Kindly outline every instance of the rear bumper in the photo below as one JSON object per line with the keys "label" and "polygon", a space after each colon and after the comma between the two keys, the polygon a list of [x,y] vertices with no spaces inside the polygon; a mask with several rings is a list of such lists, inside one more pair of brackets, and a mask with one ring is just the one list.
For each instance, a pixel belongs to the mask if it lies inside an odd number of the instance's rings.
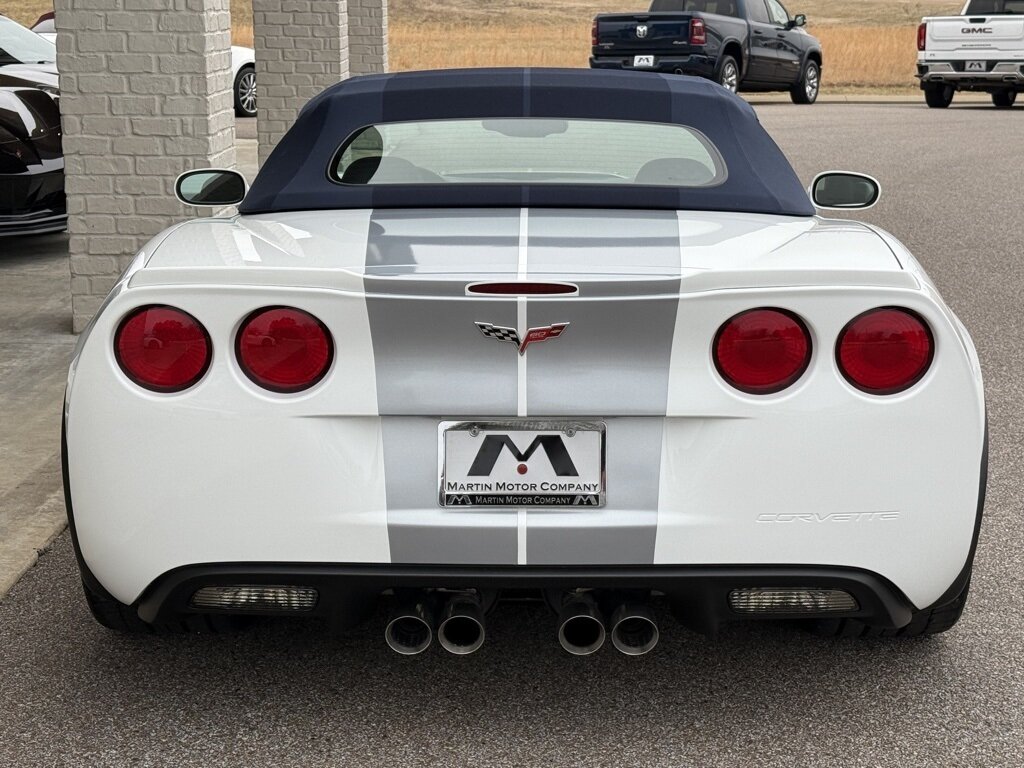
{"label": "rear bumper", "polygon": [[[315,605],[307,610],[226,611],[235,614],[323,616],[343,622],[354,619],[384,591],[406,589],[475,589],[482,592],[508,590],[564,591],[578,589],[651,591],[665,595],[682,622],[696,631],[713,632],[722,623],[747,619],[858,618],[877,627],[900,628],[911,621],[913,606],[895,586],[877,574],[859,570],[823,567],[484,567],[390,565],[246,564],[209,564],[184,567],[162,575],[143,594],[136,606],[141,619],[158,624],[184,614],[201,612],[190,606],[196,591],[206,586],[265,585],[311,588],[317,591]],[[728,596],[735,589],[786,587],[842,590],[857,600],[855,611],[746,613],[732,610]]]}
{"label": "rear bumper", "polygon": [[706,55],[695,54],[682,56],[655,56],[655,63],[653,67],[633,67],[633,55],[599,56],[591,56],[590,61],[590,67],[597,69],[613,69],[682,74],[709,78],[713,78],[717,60]]}
{"label": "rear bumper", "polygon": [[965,71],[966,62],[957,61],[955,62],[935,62],[919,63],[916,76],[920,80],[922,88],[929,83],[947,83],[966,90],[1001,90],[1007,88],[1024,89],[1024,62],[985,62],[987,72]]}

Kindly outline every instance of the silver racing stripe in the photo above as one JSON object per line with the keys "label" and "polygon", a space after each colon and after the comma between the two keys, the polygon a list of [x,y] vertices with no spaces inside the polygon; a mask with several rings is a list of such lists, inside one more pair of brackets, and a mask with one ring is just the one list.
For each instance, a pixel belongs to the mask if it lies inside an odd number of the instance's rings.
{"label": "silver racing stripe", "polygon": [[517,511],[503,509],[469,510],[443,508],[438,505],[437,453],[438,449],[438,419],[421,417],[382,417],[382,428],[389,545],[392,563],[492,564],[515,565],[517,556]]}
{"label": "silver racing stripe", "polygon": [[[373,211],[368,234],[365,284],[382,425],[388,528],[392,562],[478,564],[649,564],[654,562],[661,456],[672,341],[679,298],[680,246],[676,213],[536,210]],[[526,416],[600,419],[607,424],[607,506],[597,509],[446,509],[437,505],[438,422],[455,418],[504,419]],[[555,299],[476,298],[464,295],[467,282],[492,279],[563,279],[579,285],[579,296]],[[513,347],[479,333],[479,321],[525,333],[528,328],[569,323],[559,338],[530,346],[522,358]]]}
{"label": "silver racing stripe", "polygon": [[654,562],[663,429],[667,406],[671,350],[679,302],[681,251],[676,212],[603,211],[599,212],[533,210],[530,215],[527,273],[532,278],[572,274],[580,289],[579,297],[528,301],[527,325],[540,326],[555,322],[571,323],[558,340],[529,350],[527,405],[530,416],[579,416],[603,419],[607,425],[607,507],[595,510],[530,510],[527,514],[527,564],[650,564]]}
{"label": "silver racing stripe", "polygon": [[579,296],[566,299],[538,299],[528,302],[527,320],[531,327],[568,322],[571,326],[558,342],[530,349],[527,401],[530,415],[662,415],[666,413],[671,350],[679,299],[681,261],[678,222],[675,212],[583,212],[535,211],[531,213],[528,255],[529,274],[534,277],[550,274],[578,276]]}
{"label": "silver racing stripe", "polygon": [[517,402],[516,359],[504,345],[486,342],[475,323],[479,320],[513,328],[516,322],[516,299],[466,298],[465,285],[482,274],[514,275],[517,262],[519,211],[374,211],[370,221],[364,282],[376,372],[378,407],[382,415],[426,415],[439,417],[515,415]]}
{"label": "silver racing stripe", "polygon": [[664,419],[655,417],[606,419],[606,507],[596,509],[574,509],[530,510],[527,514],[527,563],[532,565],[631,564],[649,565],[653,563],[657,525],[661,452],[663,437]]}
{"label": "silver racing stripe", "polygon": [[375,210],[370,219],[364,282],[376,373],[378,409],[381,414],[388,532],[392,563],[515,564],[517,555],[517,516],[515,511],[488,510],[484,512],[444,509],[437,505],[437,424],[450,417],[515,416],[517,405],[517,357],[510,345],[494,343],[482,336],[475,322],[484,321],[512,328],[516,323],[516,299],[466,298],[465,285],[481,277],[515,275],[519,240],[519,210],[404,211]]}

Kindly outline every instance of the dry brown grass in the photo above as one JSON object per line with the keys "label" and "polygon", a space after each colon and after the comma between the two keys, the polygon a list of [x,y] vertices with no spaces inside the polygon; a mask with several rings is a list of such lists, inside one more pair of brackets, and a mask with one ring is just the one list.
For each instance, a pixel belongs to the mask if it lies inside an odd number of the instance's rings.
{"label": "dry brown grass", "polygon": [[[517,0],[503,3],[492,0],[391,0],[391,66],[395,70],[484,66],[588,66],[590,18],[598,12],[640,10],[648,6],[646,0]],[[869,89],[897,90],[914,88],[915,28],[921,15],[957,12],[960,2],[956,0],[786,0],[791,12],[805,12],[810,20],[809,30],[822,40],[825,60],[824,83],[826,92]],[[51,6],[50,0],[0,0],[5,13],[25,23],[30,23]],[[252,45],[251,4],[248,0],[232,0],[235,43]]]}
{"label": "dry brown grass", "polygon": [[[463,27],[436,23],[405,24],[393,23],[391,30],[391,69],[396,70],[489,66],[531,66],[586,67],[590,51],[589,24],[566,27],[545,24],[525,25],[486,24],[468,30]],[[827,90],[876,87],[890,89],[914,86],[913,72],[916,55],[915,27],[816,27],[810,31],[821,39],[825,58],[824,83]]]}

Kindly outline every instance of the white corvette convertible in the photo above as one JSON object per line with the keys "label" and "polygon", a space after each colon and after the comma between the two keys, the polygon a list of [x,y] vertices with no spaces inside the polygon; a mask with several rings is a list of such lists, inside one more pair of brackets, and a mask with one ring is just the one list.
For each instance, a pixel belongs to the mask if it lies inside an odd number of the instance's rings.
{"label": "white corvette convertible", "polygon": [[[796,619],[827,633],[905,636],[941,632],[957,622],[966,600],[986,478],[986,417],[979,364],[971,340],[912,255],[894,237],[867,224],[820,218],[792,169],[744,101],[703,79],[580,70],[470,70],[353,78],[311,101],[249,189],[234,171],[196,170],[179,178],[178,196],[194,205],[239,206],[239,215],[189,220],[158,235],[138,255],[81,339],[70,371],[65,412],[65,479],[69,515],[89,605],[102,625],[128,631],[213,629],[252,615],[326,616],[342,624],[358,621],[384,597],[392,609],[386,639],[398,653],[421,653],[433,640],[452,653],[470,653],[484,643],[486,616],[510,592],[546,600],[557,614],[552,633],[571,654],[594,653],[606,640],[629,655],[654,648],[663,611],[698,632],[739,619]],[[810,193],[820,208],[870,207],[880,191],[868,176],[834,172],[817,177]]]}

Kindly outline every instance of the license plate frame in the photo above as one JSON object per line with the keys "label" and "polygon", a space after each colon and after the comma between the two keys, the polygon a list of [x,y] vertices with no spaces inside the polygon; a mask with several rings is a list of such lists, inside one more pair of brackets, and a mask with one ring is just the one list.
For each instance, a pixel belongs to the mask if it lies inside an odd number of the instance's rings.
{"label": "license plate frame", "polygon": [[[602,508],[606,501],[606,470],[607,432],[605,422],[549,419],[539,420],[442,421],[438,426],[438,505],[446,509],[501,509]],[[469,475],[474,468],[488,470],[486,474]],[[484,442],[489,436],[488,450],[483,452]],[[544,489],[545,482],[553,487]]]}
{"label": "license plate frame", "polygon": [[965,62],[965,72],[980,72],[982,73],[987,72],[987,65],[985,61],[981,60],[970,60]]}
{"label": "license plate frame", "polygon": [[653,68],[656,63],[654,55],[635,55],[633,58],[633,68]]}

